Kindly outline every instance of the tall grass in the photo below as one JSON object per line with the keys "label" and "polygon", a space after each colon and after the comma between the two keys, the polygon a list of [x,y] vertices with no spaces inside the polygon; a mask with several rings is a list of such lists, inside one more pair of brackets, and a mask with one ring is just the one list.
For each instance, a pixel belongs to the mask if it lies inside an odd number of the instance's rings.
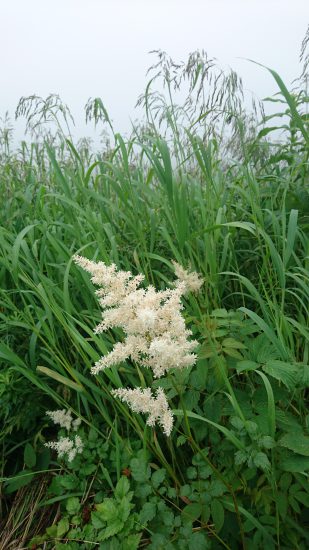
{"label": "tall grass", "polygon": [[[234,548],[237,540],[245,547],[304,548],[306,537],[300,505],[309,495],[303,487],[309,465],[307,452],[293,452],[293,444],[279,444],[284,436],[297,433],[303,438],[309,425],[305,405],[305,389],[308,383],[308,345],[309,265],[308,124],[305,88],[291,94],[275,71],[270,71],[278,85],[278,121],[285,119],[271,127],[261,108],[249,115],[243,110],[241,83],[233,73],[226,76],[201,54],[192,56],[186,66],[176,66],[160,52],[157,73],[139,103],[145,107],[146,121],[126,139],[114,131],[102,101],[97,98],[87,104],[87,118],[110,124],[110,147],[99,154],[74,144],[60,116],[69,124],[68,109],[55,97],[22,99],[16,114],[25,116],[33,132],[49,119],[56,121],[58,136],[55,142],[48,136],[35,143],[23,143],[18,152],[11,152],[7,133],[3,135],[0,171],[0,182],[3,205],[0,214],[0,332],[0,372],[2,466],[3,477],[14,476],[23,466],[23,449],[26,442],[41,442],[46,409],[71,407],[90,427],[98,414],[102,419],[101,435],[117,453],[128,437],[140,439],[179,489],[194,454],[199,453],[228,491],[221,502],[227,516],[236,517],[238,528],[235,540],[227,546],[229,525],[216,529],[226,547]],[[166,384],[177,418],[175,434],[167,443],[157,432],[146,431],[144,419],[111,398],[110,389],[143,382],[149,373],[134,373],[128,364],[93,378],[89,371],[94,362],[108,351],[120,335],[115,331],[97,337],[92,331],[100,316],[90,280],[71,261],[75,252],[146,276],[146,282],[163,289],[173,277],[172,259],[201,273],[206,281],[200,296],[187,298],[186,318],[200,343],[198,366],[176,380],[176,388]],[[271,468],[246,462],[247,435],[236,427],[235,417],[245,425],[247,421],[256,422],[261,433],[275,442],[270,454]],[[279,487],[283,476],[289,469],[300,478],[293,481],[306,496],[298,501]],[[181,108],[176,105],[173,94],[187,77],[188,96]],[[168,100],[151,89],[159,76],[164,79]],[[243,468],[234,468],[224,455],[232,457],[235,452],[243,453]],[[285,132],[281,141],[271,141],[273,130]],[[187,442],[178,461],[179,435]],[[250,542],[253,528],[257,533],[253,547]],[[116,476],[120,477],[121,461],[118,457]],[[205,456],[203,448],[218,445]],[[276,518],[273,524],[266,516]]]}

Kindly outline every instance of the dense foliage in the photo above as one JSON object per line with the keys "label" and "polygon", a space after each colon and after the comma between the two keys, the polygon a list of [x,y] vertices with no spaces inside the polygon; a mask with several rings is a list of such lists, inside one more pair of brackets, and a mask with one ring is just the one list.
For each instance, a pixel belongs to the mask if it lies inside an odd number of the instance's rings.
{"label": "dense foliage", "polygon": [[[308,354],[309,350],[309,214],[307,80],[304,73],[290,93],[278,75],[270,70],[278,85],[278,94],[270,100],[278,109],[267,117],[259,105],[249,115],[244,109],[242,85],[234,73],[225,76],[203,53],[192,55],[186,65],[177,65],[159,51],[156,74],[138,103],[145,108],[145,121],[126,139],[115,132],[101,99],[90,100],[86,107],[87,119],[107,125],[110,135],[102,153],[94,153],[85,141],[75,146],[69,134],[70,115],[58,97],[22,99],[16,114],[25,116],[35,139],[31,145],[24,142],[16,153],[10,150],[10,129],[1,130],[0,190],[2,202],[0,213],[0,401],[2,461],[2,548],[109,549],[262,549],[304,549],[308,547],[309,417],[305,401],[309,378]],[[94,335],[93,328],[100,320],[100,311],[89,276],[73,263],[74,253],[145,276],[145,282],[163,290],[174,277],[173,260],[200,273],[205,282],[199,292],[183,299],[185,322],[198,342],[196,366],[173,372],[152,385],[163,386],[176,421],[170,438],[145,423],[146,419],[112,397],[113,388],[147,386],[150,372],[129,361],[93,377],[91,367],[124,335],[117,329]],[[82,420],[78,432],[85,449],[72,460],[60,459],[44,444],[58,436],[45,411],[67,409]],[[180,108],[174,96],[183,85],[188,95]],[[51,134],[42,132],[46,121],[55,121],[58,132]],[[152,90],[161,76],[168,96]]]}

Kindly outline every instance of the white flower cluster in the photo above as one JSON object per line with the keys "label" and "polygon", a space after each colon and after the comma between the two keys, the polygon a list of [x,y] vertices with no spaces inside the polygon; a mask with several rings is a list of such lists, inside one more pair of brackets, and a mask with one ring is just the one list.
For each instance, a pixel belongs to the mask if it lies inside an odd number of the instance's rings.
{"label": "white flower cluster", "polygon": [[112,391],[113,395],[129,405],[134,412],[149,413],[146,424],[153,427],[157,421],[161,426],[165,434],[169,436],[172,430],[173,424],[173,416],[162,388],[158,388],[156,398],[152,396],[151,388],[140,389],[142,388],[130,389],[121,388]]}
{"label": "white flower cluster", "polygon": [[[117,365],[129,359],[152,370],[154,378],[160,378],[173,368],[181,369],[195,364],[196,356],[193,351],[198,342],[189,339],[192,333],[186,328],[181,312],[183,308],[181,297],[189,291],[197,292],[203,282],[197,273],[187,271],[174,262],[175,273],[178,278],[175,288],[158,291],[151,285],[144,289],[139,287],[144,279],[143,275],[133,276],[131,272],[117,271],[115,264],[108,266],[101,262],[95,262],[75,254],[74,259],[77,264],[90,273],[92,282],[101,287],[96,291],[102,311],[102,320],[94,331],[98,334],[114,327],[120,327],[125,335],[124,341],[116,343],[111,351],[97,361],[91,370],[92,374],[97,374],[106,368]],[[172,414],[162,388],[157,389],[157,396],[153,397],[150,388],[142,389],[116,389],[113,394],[125,402],[136,412],[149,413],[147,424],[153,426],[157,420],[167,436],[171,433],[173,422]]]}
{"label": "white flower cluster", "polygon": [[103,311],[102,316],[103,320],[95,329],[96,334],[101,333],[113,327],[121,327],[126,336],[123,342],[118,342],[110,353],[101,358],[92,369],[92,373],[96,374],[106,368],[121,363],[130,358],[142,365],[151,368],[155,378],[162,377],[170,368],[182,368],[194,365],[197,356],[191,352],[197,345],[197,341],[187,340],[192,332],[185,329],[185,322],[181,314],[182,307],[181,298],[188,288],[185,283],[179,282],[175,288],[161,291],[157,291],[153,286],[149,286],[145,289],[139,288],[140,284],[144,277],[140,275],[133,277],[130,272],[116,271],[115,265],[107,266],[102,262],[97,263],[76,255],[75,262],[92,275],[92,281],[102,287],[96,293]]}
{"label": "white flower cluster", "polygon": [[73,440],[68,437],[60,437],[58,441],[54,441],[46,443],[45,442],[45,446],[56,450],[59,458],[61,458],[66,454],[69,462],[73,460],[77,454],[82,453],[83,449],[83,443],[81,438],[76,434]]}
{"label": "white flower cluster", "polygon": [[59,424],[61,428],[65,428],[69,432],[72,427],[73,431],[77,431],[78,428],[81,422],[80,418],[76,418],[74,421],[70,410],[67,410],[63,409],[61,410],[51,411],[47,411],[46,413],[51,419],[54,423],[55,424]]}
{"label": "white flower cluster", "polygon": [[190,292],[197,293],[200,289],[204,282],[198,273],[186,270],[180,265],[176,261],[172,261],[174,268],[175,274],[178,279],[178,281],[184,284],[186,293]]}
{"label": "white flower cluster", "polygon": [[[46,443],[45,442],[45,446],[56,450],[59,458],[61,458],[65,455],[67,455],[68,461],[72,461],[75,458],[76,454],[80,454],[83,450],[83,443],[81,438],[77,435],[72,439],[65,437],[61,436],[58,441],[54,441]],[[73,420],[72,415],[70,410],[61,409],[63,410],[49,411],[45,412],[51,419],[55,424],[59,424],[61,428],[65,429],[69,432],[70,430],[77,431],[78,428],[81,422],[80,417]]]}

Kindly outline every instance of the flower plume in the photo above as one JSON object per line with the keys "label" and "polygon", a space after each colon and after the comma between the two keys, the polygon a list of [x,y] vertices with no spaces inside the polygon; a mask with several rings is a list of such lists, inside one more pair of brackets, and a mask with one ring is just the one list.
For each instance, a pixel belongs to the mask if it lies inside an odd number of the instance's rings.
{"label": "flower plume", "polygon": [[185,326],[185,322],[181,314],[182,307],[181,298],[187,290],[187,285],[183,282],[178,282],[176,288],[158,291],[151,285],[144,289],[139,287],[144,278],[143,275],[132,276],[131,272],[117,271],[115,265],[107,266],[102,262],[94,262],[79,256],[74,256],[75,262],[91,274],[91,281],[101,287],[96,293],[103,311],[102,320],[95,329],[97,335],[113,327],[121,327],[125,334],[125,339],[121,342],[116,343],[112,351],[97,361],[92,369],[92,374],[97,374],[102,370],[130,359],[144,366],[152,369],[155,378],[162,377],[170,368],[183,368],[193,365],[196,360],[196,354],[192,353],[198,342],[187,338],[192,334]]}
{"label": "flower plume", "polygon": [[121,389],[112,390],[113,395],[129,405],[134,412],[148,413],[149,415],[146,422],[148,426],[154,426],[157,421],[160,424],[165,434],[169,436],[172,430],[173,424],[173,416],[168,404],[166,397],[162,388],[158,388],[156,397],[153,397],[150,388],[140,389],[142,388],[129,389],[119,388]]}
{"label": "flower plume", "polygon": [[[151,369],[154,378],[161,378],[171,369],[180,369],[194,365],[197,358],[193,351],[198,342],[189,339],[192,333],[186,327],[182,312],[183,307],[181,298],[190,291],[197,292],[203,283],[197,273],[187,271],[174,262],[175,273],[178,279],[174,288],[157,291],[151,284],[146,288],[141,288],[141,284],[144,279],[143,275],[134,276],[128,271],[118,271],[115,264],[108,266],[101,262],[95,262],[75,254],[74,259],[76,263],[90,274],[92,282],[100,287],[96,292],[102,311],[102,320],[94,330],[97,335],[114,327],[120,327],[125,335],[123,341],[117,342],[111,351],[99,359],[91,369],[92,374],[97,374],[106,368],[119,365],[129,359],[140,365]],[[168,437],[171,433],[173,425],[173,415],[170,409],[163,389],[159,387],[154,398],[151,388],[120,389],[112,390],[112,394],[128,405],[133,411],[148,414],[147,423],[151,427],[158,423]]]}

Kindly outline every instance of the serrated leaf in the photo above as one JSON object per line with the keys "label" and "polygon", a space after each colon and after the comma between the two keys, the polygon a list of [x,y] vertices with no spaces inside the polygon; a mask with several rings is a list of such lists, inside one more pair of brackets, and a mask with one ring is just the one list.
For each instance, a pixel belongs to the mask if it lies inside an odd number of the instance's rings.
{"label": "serrated leaf", "polygon": [[34,449],[30,443],[28,443],[25,445],[24,454],[24,461],[26,465],[28,468],[32,468],[35,466],[36,462],[36,454],[34,450]]}
{"label": "serrated leaf", "polygon": [[302,386],[300,387],[308,388],[309,386],[309,365],[300,365],[299,374],[299,379],[298,383]]}
{"label": "serrated leaf", "polygon": [[79,481],[76,475],[72,474],[68,474],[61,477],[61,485],[65,488],[69,490],[77,489],[79,485]]}
{"label": "serrated leaf", "polygon": [[139,515],[139,517],[141,525],[145,525],[150,521],[156,516],[156,503],[148,502],[143,505],[143,506],[141,511]]}
{"label": "serrated leaf", "polygon": [[96,505],[96,509],[101,519],[107,522],[112,522],[117,519],[118,519],[118,506],[115,500],[111,498],[105,498],[103,502]]}
{"label": "serrated leaf", "polygon": [[242,360],[237,362],[236,367],[237,372],[239,373],[247,371],[257,370],[258,369],[260,365],[254,361],[248,360]]}
{"label": "serrated leaf", "polygon": [[177,439],[176,443],[177,447],[181,446],[186,443],[187,439],[184,435],[181,435],[177,437]]}
{"label": "serrated leaf", "polygon": [[224,348],[241,349],[246,349],[246,347],[242,342],[238,341],[233,338],[227,338],[222,341],[222,345]]}
{"label": "serrated leaf", "polygon": [[246,451],[237,451],[234,456],[235,458],[235,464],[238,465],[244,464],[247,460],[247,455]]}
{"label": "serrated leaf", "polygon": [[115,519],[110,523],[109,523],[105,529],[101,531],[100,532],[97,537],[99,541],[103,541],[113,536],[118,533],[123,529],[124,525],[124,523],[119,519]]}
{"label": "serrated leaf", "polygon": [[254,465],[261,468],[264,470],[268,470],[270,467],[270,463],[268,458],[266,454],[262,452],[257,452],[253,459]]}
{"label": "serrated leaf", "polygon": [[162,468],[158,470],[157,470],[153,473],[151,478],[154,488],[158,488],[159,486],[164,480],[166,476],[166,470]]}
{"label": "serrated leaf", "polygon": [[66,505],[66,509],[67,511],[70,515],[74,515],[78,513],[81,507],[79,500],[77,497],[70,497],[67,501]]}
{"label": "serrated leaf", "polygon": [[126,476],[122,476],[119,480],[116,486],[115,491],[115,497],[121,500],[129,491],[130,487],[130,484],[128,479]]}
{"label": "serrated leaf", "polygon": [[219,500],[215,499],[211,501],[211,513],[215,526],[217,533],[218,531],[219,533],[223,526],[224,522],[224,510],[223,506]]}
{"label": "serrated leaf", "polygon": [[182,511],[183,521],[186,522],[193,522],[195,521],[201,516],[202,512],[202,505],[199,503],[192,503],[185,506],[185,507]]}
{"label": "serrated leaf", "polygon": [[309,437],[304,435],[301,433],[290,432],[286,434],[278,441],[278,445],[285,447],[296,453],[304,456],[309,457]]}
{"label": "serrated leaf", "polygon": [[230,421],[233,427],[237,429],[239,431],[243,429],[244,425],[244,422],[238,417],[234,416],[230,418]]}
{"label": "serrated leaf", "polygon": [[295,493],[293,496],[300,502],[306,506],[306,508],[309,508],[309,494],[304,492],[305,491],[302,491]]}
{"label": "serrated leaf", "polygon": [[278,492],[276,497],[276,501],[278,508],[279,513],[282,518],[284,518],[286,517],[288,505],[287,496],[285,493],[279,492]]}
{"label": "serrated leaf", "polygon": [[126,538],[122,543],[122,550],[137,550],[139,546],[140,541],[142,534],[140,533],[136,534],[131,534],[128,536]]}
{"label": "serrated leaf", "polygon": [[259,439],[259,446],[269,449],[273,448],[275,446],[275,442],[273,438],[269,436],[264,436]]}
{"label": "serrated leaf", "polygon": [[242,360],[243,358],[243,357],[239,351],[233,348],[224,348],[223,350],[226,355],[235,359]]}
{"label": "serrated leaf", "polygon": [[200,396],[200,392],[195,390],[187,390],[183,398],[183,400],[186,410],[190,411],[194,410],[198,403]]}
{"label": "serrated leaf", "polygon": [[208,548],[210,548],[209,541],[206,539],[204,534],[199,532],[196,532],[191,535],[188,541],[188,550],[205,550]]}
{"label": "serrated leaf", "polygon": [[225,492],[226,491],[226,487],[223,483],[223,482],[219,480],[214,480],[216,481],[211,482],[209,490],[209,494],[213,497],[217,497],[222,496]]}
{"label": "serrated leaf", "polygon": [[288,457],[281,460],[280,465],[282,470],[289,473],[291,472],[296,473],[308,472],[309,470],[309,458],[303,456],[297,455],[292,455]]}
{"label": "serrated leaf", "polygon": [[129,518],[130,512],[133,507],[133,506],[130,502],[128,496],[124,496],[118,506],[118,516],[121,521],[124,522]]}
{"label": "serrated leaf", "polygon": [[292,364],[277,360],[269,360],[262,368],[265,373],[275,378],[281,382],[289,389],[293,389],[297,382],[298,369]]}
{"label": "serrated leaf", "polygon": [[144,483],[150,479],[151,473],[150,467],[149,465],[144,459],[140,458],[133,458],[130,462],[130,467],[132,476],[134,480],[139,482]]}
{"label": "serrated leaf", "polygon": [[53,525],[46,528],[46,532],[49,536],[51,538],[56,538],[57,536],[57,525]]}
{"label": "serrated leaf", "polygon": [[58,538],[62,538],[67,532],[69,529],[69,523],[68,518],[64,517],[66,518],[62,518],[57,525],[57,536]]}
{"label": "serrated leaf", "polygon": [[94,511],[91,514],[91,522],[94,528],[96,529],[100,529],[104,527],[105,523],[103,519],[102,520],[98,512]]}
{"label": "serrated leaf", "polygon": [[211,316],[211,317],[226,318],[229,316],[228,310],[220,308],[222,309],[216,309],[212,311]]}

